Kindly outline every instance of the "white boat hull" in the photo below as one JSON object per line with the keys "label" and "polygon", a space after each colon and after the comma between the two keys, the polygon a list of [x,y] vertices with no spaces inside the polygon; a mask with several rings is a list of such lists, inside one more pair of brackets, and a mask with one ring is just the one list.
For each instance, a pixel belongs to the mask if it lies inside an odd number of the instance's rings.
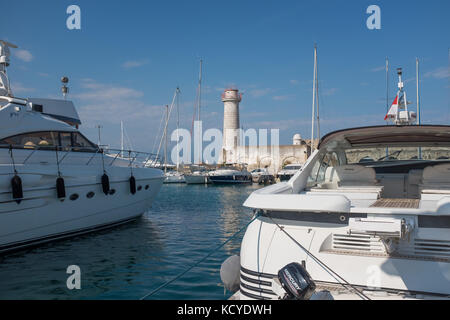
{"label": "white boat hull", "polygon": [[107,172],[110,182],[110,192],[107,196],[102,191],[101,178],[103,172],[91,167],[73,166],[61,170],[61,174],[65,181],[66,198],[62,200],[57,198],[55,183],[57,177],[53,166],[37,166],[17,167],[18,175],[22,180],[24,197],[19,203],[12,198],[9,182],[12,177],[11,166],[0,166],[0,253],[56,239],[92,231],[126,222],[142,215],[151,205],[162,184],[163,177],[161,171],[156,169],[133,168],[133,175],[136,179],[136,194],[131,194],[130,189],[129,178],[131,173],[128,168],[114,167],[108,168]]}
{"label": "white boat hull", "polygon": [[184,177],[187,184],[205,184],[210,183],[209,178],[207,175],[185,175]]}

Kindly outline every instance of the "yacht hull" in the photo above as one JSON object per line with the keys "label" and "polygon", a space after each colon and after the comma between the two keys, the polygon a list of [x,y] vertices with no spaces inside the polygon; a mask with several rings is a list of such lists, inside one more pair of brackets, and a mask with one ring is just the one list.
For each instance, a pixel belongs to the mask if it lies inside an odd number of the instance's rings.
{"label": "yacht hull", "polygon": [[68,170],[62,170],[61,175],[65,181],[66,198],[58,200],[55,186],[56,176],[52,167],[43,168],[31,167],[18,167],[17,171],[23,182],[23,198],[18,201],[13,200],[8,182],[11,178],[10,166],[1,166],[0,185],[0,253],[19,249],[54,240],[103,229],[128,222],[141,216],[151,205],[161,187],[163,179],[162,172],[156,169],[133,168],[133,175],[136,180],[136,194],[131,193],[129,180],[131,173],[129,168],[112,167],[107,170],[110,182],[110,190],[107,195],[103,191],[101,180],[101,171],[88,168],[74,166]]}
{"label": "yacht hull", "polygon": [[210,183],[209,177],[206,175],[186,175],[184,176],[186,184],[206,184]]}
{"label": "yacht hull", "polygon": [[[297,215],[301,218],[302,213],[288,212],[277,212],[276,217],[284,217],[272,220],[266,216],[262,216],[250,224],[244,236],[241,247],[241,274],[239,298],[244,300],[249,299],[276,299],[277,297],[272,290],[273,281],[281,268],[292,262],[304,263],[309,273],[319,287],[325,285],[337,287],[341,292],[343,288],[335,278],[322,268],[297,244],[286,236],[273,221],[277,222],[285,231],[312,254],[351,284],[364,290],[375,293],[374,298],[406,299],[443,298],[450,296],[450,262],[444,251],[439,257],[439,250],[433,247],[426,256],[410,254],[391,254],[383,253],[383,245],[374,237],[348,234],[348,227],[342,223],[330,223],[330,214],[311,213],[308,222],[284,218],[290,216]],[[439,240],[434,239],[448,239],[441,247],[445,248],[450,239],[446,228],[434,228],[429,230],[423,229],[418,232],[436,247]],[[354,294],[346,294],[345,299],[360,299]],[[399,252],[402,245],[410,245],[407,241],[399,246]],[[412,243],[421,243],[417,237]],[[418,244],[418,248],[423,248],[423,244]]]}
{"label": "yacht hull", "polygon": [[225,175],[223,176],[210,176],[210,179],[212,183],[217,184],[251,184],[252,180],[251,176],[231,176]]}

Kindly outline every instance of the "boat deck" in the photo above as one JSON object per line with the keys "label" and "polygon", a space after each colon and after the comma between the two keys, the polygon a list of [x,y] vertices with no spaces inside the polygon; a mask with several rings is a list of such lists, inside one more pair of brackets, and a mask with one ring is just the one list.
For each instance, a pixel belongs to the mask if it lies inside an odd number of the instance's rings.
{"label": "boat deck", "polygon": [[371,203],[370,207],[391,208],[410,208],[417,209],[419,208],[420,200],[418,199],[396,198],[382,198],[375,201],[372,205]]}

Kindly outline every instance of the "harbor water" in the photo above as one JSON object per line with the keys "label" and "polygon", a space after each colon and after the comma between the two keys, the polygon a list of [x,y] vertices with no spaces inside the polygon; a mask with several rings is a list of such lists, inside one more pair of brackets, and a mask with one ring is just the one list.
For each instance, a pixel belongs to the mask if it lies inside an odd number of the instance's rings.
{"label": "harbor water", "polygon": [[[252,212],[241,205],[251,192],[260,187],[256,185],[232,186],[171,184],[163,186],[151,209],[136,221],[114,228],[47,244],[41,246],[0,257],[0,299],[138,299],[179,274],[208,254],[251,220]],[[153,295],[148,299],[227,299],[231,293],[225,293],[220,278],[220,266],[227,257],[239,253],[243,232],[205,261],[179,279]],[[68,289],[66,283],[69,276],[66,272],[69,265],[77,265],[81,272],[81,289]]]}

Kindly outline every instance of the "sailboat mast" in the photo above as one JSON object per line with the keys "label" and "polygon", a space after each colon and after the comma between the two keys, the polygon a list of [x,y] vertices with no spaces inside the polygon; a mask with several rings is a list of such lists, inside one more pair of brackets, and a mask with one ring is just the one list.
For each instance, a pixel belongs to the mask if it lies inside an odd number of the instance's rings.
{"label": "sailboat mast", "polygon": [[179,169],[179,143],[178,145],[179,139],[179,94],[180,90],[179,87],[177,87],[176,92],[176,97],[177,115],[177,138],[176,151],[177,151],[176,156],[176,160],[177,172]]}
{"label": "sailboat mast", "polygon": [[202,74],[202,65],[203,61],[201,58],[200,60],[199,75],[198,92],[198,121],[200,121],[201,101],[201,92]]}
{"label": "sailboat mast", "polygon": [[320,122],[319,113],[320,115],[319,108],[319,90],[318,71],[318,61],[317,46],[316,48],[315,60],[316,70],[316,112],[317,130],[317,136],[319,141],[320,139]]}
{"label": "sailboat mast", "polygon": [[121,123],[121,155],[123,158],[124,144],[124,138],[123,125],[123,121],[121,121],[120,125]]}
{"label": "sailboat mast", "polygon": [[317,59],[316,61],[317,51],[317,46],[315,43],[314,48],[314,62],[313,81],[313,92],[312,111],[312,120],[311,139],[311,152],[315,151],[314,150],[314,135],[315,117],[316,117],[315,110],[315,106],[316,82],[316,65]]}
{"label": "sailboat mast", "polygon": [[[417,113],[416,112],[417,120],[417,125],[419,125],[421,124],[420,113],[420,107],[419,88],[419,60],[420,59],[416,58],[416,95]],[[422,150],[420,146],[418,149],[418,159],[422,159]]]}
{"label": "sailboat mast", "polygon": [[167,126],[169,118],[169,112],[168,105],[166,105],[166,124],[164,134],[165,142],[164,159],[165,166],[164,167],[164,171],[166,174],[167,170],[167,151],[168,143],[167,130]]}

